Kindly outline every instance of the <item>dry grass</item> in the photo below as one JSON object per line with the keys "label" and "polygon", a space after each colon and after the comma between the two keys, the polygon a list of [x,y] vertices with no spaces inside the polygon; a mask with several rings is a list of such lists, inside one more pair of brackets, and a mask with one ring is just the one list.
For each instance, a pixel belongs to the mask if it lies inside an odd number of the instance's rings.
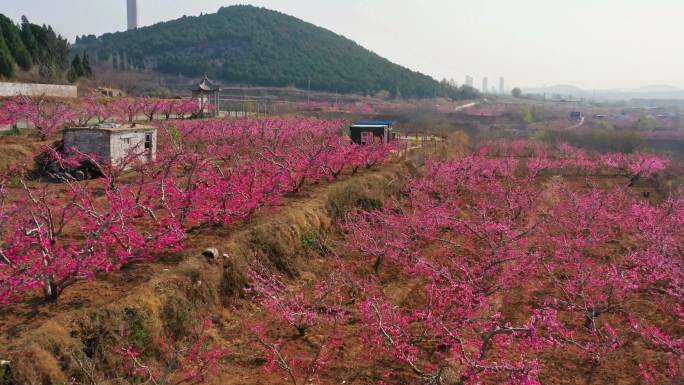
{"label": "dry grass", "polygon": [[44,147],[48,147],[54,145],[54,140],[40,141],[35,138],[28,137],[24,135],[14,136],[6,135],[0,137],[0,170],[4,170],[10,167],[18,165],[32,168],[34,163],[34,158]]}

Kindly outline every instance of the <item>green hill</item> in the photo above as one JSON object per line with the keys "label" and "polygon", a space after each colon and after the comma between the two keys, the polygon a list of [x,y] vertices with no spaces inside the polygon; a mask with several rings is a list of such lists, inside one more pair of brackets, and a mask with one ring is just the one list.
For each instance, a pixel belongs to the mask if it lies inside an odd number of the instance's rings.
{"label": "green hill", "polygon": [[75,49],[79,51],[87,50],[100,64],[108,64],[119,70],[136,69],[149,69],[168,74],[199,77],[206,72],[209,76],[224,82],[266,86],[297,86],[316,90],[347,93],[374,93],[382,90],[408,97],[449,96],[453,98],[472,97],[473,90],[450,87],[445,81],[439,82],[428,76],[394,64],[340,35],[287,15],[262,8],[241,5],[220,8],[218,13],[178,19],[131,31],[107,34],[97,37],[92,35],[77,38]]}

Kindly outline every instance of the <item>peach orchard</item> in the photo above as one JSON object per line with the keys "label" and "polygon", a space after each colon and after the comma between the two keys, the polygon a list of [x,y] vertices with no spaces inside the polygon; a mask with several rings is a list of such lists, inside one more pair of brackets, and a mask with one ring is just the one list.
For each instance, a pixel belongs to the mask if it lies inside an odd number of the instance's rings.
{"label": "peach orchard", "polygon": [[[357,360],[373,363],[380,383],[475,384],[486,383],[539,384],[549,356],[560,350],[592,371],[637,344],[650,351],[633,370],[646,383],[676,383],[684,378],[684,244],[684,194],[678,191],[657,201],[646,200],[632,187],[666,168],[668,160],[652,154],[593,154],[565,145],[549,147],[534,142],[489,143],[456,160],[431,160],[407,180],[404,191],[375,210],[352,210],[337,223],[346,245],[327,250],[334,269],[307,289],[293,289],[281,276],[256,263],[251,267],[248,298],[264,310],[263,320],[245,325],[271,370],[285,376],[294,385],[321,379],[339,364],[339,351],[354,338],[367,347],[367,355]],[[338,134],[344,122],[295,117],[227,120],[179,120],[160,123],[161,153],[153,163],[139,164],[135,155],[123,165],[106,165],[84,153],[68,159],[49,149],[53,159],[66,163],[88,160],[97,164],[105,177],[84,183],[62,177],[62,189],[28,180],[20,167],[5,172],[0,182],[0,302],[11,303],[37,291],[53,301],[73,282],[120,269],[125,264],[151,260],[162,253],[184,249],[188,232],[232,224],[310,184],[337,178],[344,168],[352,173],[388,158],[393,145],[357,146]],[[105,106],[90,99],[77,108],[20,99],[4,104],[0,121],[29,120],[41,136],[52,134],[68,121],[132,120],[139,115],[186,117],[198,108],[180,101],[122,100]],[[146,363],[140,352],[147,347],[124,344],[113,351],[125,358],[127,375],[155,384],[174,376],[176,383],[197,382],[214,372],[229,350],[209,344],[204,333],[211,323],[203,322],[183,344],[161,340],[155,344],[174,365]],[[399,298],[388,290],[388,282],[400,282],[411,290],[410,298]],[[621,178],[625,183],[605,186],[586,176]],[[585,185],[569,183],[562,177],[585,177]]]}

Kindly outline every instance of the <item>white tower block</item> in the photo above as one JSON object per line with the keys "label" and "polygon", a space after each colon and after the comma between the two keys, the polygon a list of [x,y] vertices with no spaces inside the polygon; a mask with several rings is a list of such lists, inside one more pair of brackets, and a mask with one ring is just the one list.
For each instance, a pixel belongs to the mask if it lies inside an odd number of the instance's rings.
{"label": "white tower block", "polygon": [[128,30],[133,30],[138,28],[138,0],[127,0],[127,20]]}

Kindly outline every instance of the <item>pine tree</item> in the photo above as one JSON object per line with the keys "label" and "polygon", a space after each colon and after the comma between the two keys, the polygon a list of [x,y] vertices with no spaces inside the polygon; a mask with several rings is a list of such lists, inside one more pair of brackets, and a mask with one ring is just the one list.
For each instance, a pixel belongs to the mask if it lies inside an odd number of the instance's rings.
{"label": "pine tree", "polygon": [[85,72],[83,64],[81,58],[78,54],[76,54],[71,63],[71,68],[78,77],[81,77],[85,75]]}
{"label": "pine tree", "polygon": [[21,32],[21,38],[24,44],[32,58],[34,63],[40,63],[40,52],[37,40],[34,34],[30,23],[26,17],[22,15]]}
{"label": "pine tree", "polygon": [[63,71],[69,69],[69,60],[68,60],[70,49],[68,41],[60,35],[54,32],[51,26],[43,26],[46,51],[48,55],[48,60],[51,61],[58,70]]}
{"label": "pine tree", "polygon": [[0,76],[10,79],[15,77],[15,63],[13,58],[7,46],[3,36],[0,35]]}
{"label": "pine tree", "polygon": [[8,18],[3,15],[0,15],[0,29],[2,29],[2,33],[9,50],[17,64],[24,70],[28,70],[32,67],[33,63],[30,53],[24,44],[21,38],[20,31],[14,23]]}
{"label": "pine tree", "polygon": [[90,66],[90,61],[86,51],[84,51],[83,54],[82,64],[84,72],[84,76],[89,77],[93,75],[93,71],[91,65]]}
{"label": "pine tree", "polygon": [[71,65],[67,73],[68,80],[73,83],[81,77],[84,76],[85,72],[82,61],[79,55],[76,54],[71,63]]}

